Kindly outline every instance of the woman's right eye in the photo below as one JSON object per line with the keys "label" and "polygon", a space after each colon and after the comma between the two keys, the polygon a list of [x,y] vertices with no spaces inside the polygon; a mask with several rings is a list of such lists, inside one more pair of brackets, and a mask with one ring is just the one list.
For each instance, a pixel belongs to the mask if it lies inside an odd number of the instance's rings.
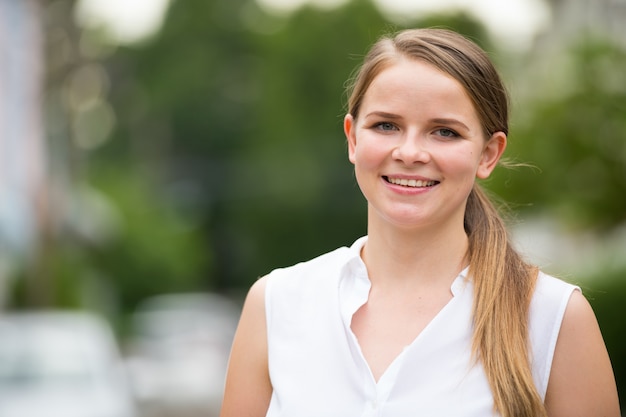
{"label": "woman's right eye", "polygon": [[397,130],[396,126],[394,124],[387,122],[378,122],[380,123],[376,123],[373,127],[378,130],[385,131],[392,131]]}

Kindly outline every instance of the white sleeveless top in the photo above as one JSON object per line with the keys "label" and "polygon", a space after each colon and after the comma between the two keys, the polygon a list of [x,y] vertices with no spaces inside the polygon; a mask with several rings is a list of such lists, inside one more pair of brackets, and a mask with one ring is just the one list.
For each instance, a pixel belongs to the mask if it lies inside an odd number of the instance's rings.
{"label": "white sleeveless top", "polygon": [[[356,241],[351,248],[343,247],[307,262],[273,271],[268,278],[265,297],[266,303],[269,370],[273,391],[267,417],[364,417],[369,416],[392,417],[484,417],[494,415],[492,395],[482,366],[473,361],[471,355],[472,324],[471,319],[473,287],[464,270],[454,281],[451,287],[453,297],[419,335],[393,362],[376,383],[350,326],[352,315],[367,301],[370,285],[365,266],[359,255],[367,236]],[[529,327],[532,350],[532,373],[538,392],[545,397],[555,346],[564,312],[571,293],[576,287],[540,272],[531,305]]]}

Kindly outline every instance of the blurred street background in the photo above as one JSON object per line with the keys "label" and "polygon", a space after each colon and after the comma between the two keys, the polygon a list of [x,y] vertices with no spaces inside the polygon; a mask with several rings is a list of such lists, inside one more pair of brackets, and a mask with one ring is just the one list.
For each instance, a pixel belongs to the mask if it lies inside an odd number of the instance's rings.
{"label": "blurred street background", "polygon": [[0,0],[0,417],[210,417],[218,414],[227,357],[245,291],[260,275],[348,244],[365,233],[366,206],[355,182],[342,131],[345,83],[369,46],[382,34],[407,27],[446,26],[471,37],[488,51],[504,77],[512,95],[512,121],[507,154],[515,169],[500,168],[484,185],[507,204],[515,243],[546,271],[581,286],[596,311],[615,370],[622,406],[626,401],[626,29],[626,0],[215,0]]}

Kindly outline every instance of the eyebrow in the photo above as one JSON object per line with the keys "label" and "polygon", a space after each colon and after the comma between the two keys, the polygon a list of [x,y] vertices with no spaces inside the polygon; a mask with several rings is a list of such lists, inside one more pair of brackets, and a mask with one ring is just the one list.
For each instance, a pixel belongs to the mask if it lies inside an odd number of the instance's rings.
{"label": "eyebrow", "polygon": [[[436,124],[449,125],[453,125],[466,130],[466,132],[470,130],[468,126],[462,122],[456,119],[452,118],[434,118],[429,121]],[[374,111],[369,113],[364,117],[369,117],[373,116],[385,118],[390,119],[402,119],[403,117],[399,115],[382,111]]]}
{"label": "eyebrow", "polygon": [[365,117],[375,116],[380,117],[392,119],[399,119],[403,118],[399,115],[382,111],[375,111],[368,113]]}
{"label": "eyebrow", "polygon": [[456,119],[444,118],[437,118],[430,120],[434,123],[438,124],[451,125],[455,125],[464,129],[467,131],[471,130],[469,128],[469,127],[462,122]]}

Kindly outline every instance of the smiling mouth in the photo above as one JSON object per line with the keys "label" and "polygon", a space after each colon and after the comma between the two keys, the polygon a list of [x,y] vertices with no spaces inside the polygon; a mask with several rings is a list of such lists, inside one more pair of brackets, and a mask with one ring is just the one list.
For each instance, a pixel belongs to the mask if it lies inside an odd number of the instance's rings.
{"label": "smiling mouth", "polygon": [[432,180],[427,181],[423,180],[393,178],[391,177],[383,176],[384,180],[392,184],[397,185],[414,188],[421,188],[432,187],[440,182]]}

